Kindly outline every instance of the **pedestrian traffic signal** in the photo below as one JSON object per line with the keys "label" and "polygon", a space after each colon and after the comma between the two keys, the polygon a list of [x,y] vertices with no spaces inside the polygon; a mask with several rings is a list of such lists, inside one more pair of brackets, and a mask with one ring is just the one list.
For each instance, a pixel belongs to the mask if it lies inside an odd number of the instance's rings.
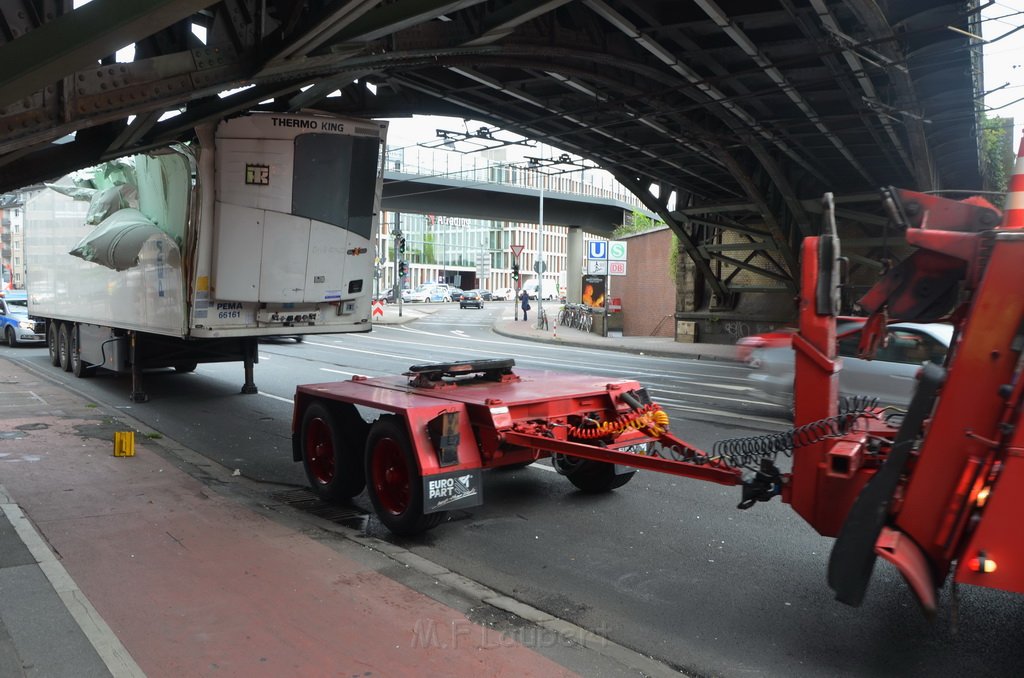
{"label": "pedestrian traffic signal", "polygon": [[404,261],[400,261],[398,265],[398,274],[400,278],[406,277],[407,271],[407,263]]}
{"label": "pedestrian traffic signal", "polygon": [[520,269],[518,264],[514,264],[512,268],[512,281],[518,281],[519,279]]}

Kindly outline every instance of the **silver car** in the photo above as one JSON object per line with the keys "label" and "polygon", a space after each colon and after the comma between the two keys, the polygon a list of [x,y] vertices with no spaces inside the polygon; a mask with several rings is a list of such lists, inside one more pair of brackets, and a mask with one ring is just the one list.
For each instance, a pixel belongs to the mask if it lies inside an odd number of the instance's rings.
{"label": "silver car", "polygon": [[[837,329],[838,344],[837,351],[842,360],[839,375],[840,396],[866,396],[878,398],[880,405],[908,406],[914,391],[918,371],[924,361],[941,364],[952,340],[953,330],[952,325],[937,323],[930,324],[898,323],[887,326],[887,339],[878,350],[873,361],[856,358],[862,322],[842,323]],[[789,346],[754,349],[750,363],[758,366],[749,375],[750,384],[765,395],[769,401],[788,407],[792,406],[794,377],[794,350]]]}

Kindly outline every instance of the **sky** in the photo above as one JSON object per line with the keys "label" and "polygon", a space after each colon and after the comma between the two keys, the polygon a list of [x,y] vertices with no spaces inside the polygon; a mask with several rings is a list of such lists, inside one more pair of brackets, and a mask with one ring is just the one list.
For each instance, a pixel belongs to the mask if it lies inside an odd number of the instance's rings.
{"label": "sky", "polygon": [[1014,148],[1018,146],[1024,127],[1024,28],[1011,33],[1024,25],[1024,0],[1000,0],[982,11],[983,24],[982,36],[987,42],[983,46],[983,59],[985,103],[990,115],[1016,118]]}

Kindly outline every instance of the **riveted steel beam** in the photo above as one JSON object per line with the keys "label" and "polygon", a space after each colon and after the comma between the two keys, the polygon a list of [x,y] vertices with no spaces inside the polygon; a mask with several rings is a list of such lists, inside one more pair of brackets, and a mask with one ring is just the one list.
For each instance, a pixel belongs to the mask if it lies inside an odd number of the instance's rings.
{"label": "riveted steel beam", "polygon": [[44,24],[0,48],[0,89],[6,101],[28,96],[59,80],[69,73],[82,69],[126,46],[213,4],[210,0],[95,0]]}

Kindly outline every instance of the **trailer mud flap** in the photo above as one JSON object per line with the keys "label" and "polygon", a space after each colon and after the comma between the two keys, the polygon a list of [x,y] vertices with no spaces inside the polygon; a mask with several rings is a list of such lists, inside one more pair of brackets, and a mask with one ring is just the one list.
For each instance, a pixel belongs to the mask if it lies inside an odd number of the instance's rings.
{"label": "trailer mud flap", "polygon": [[422,477],[423,491],[424,513],[428,513],[477,506],[482,504],[482,471],[478,469],[469,469]]}

